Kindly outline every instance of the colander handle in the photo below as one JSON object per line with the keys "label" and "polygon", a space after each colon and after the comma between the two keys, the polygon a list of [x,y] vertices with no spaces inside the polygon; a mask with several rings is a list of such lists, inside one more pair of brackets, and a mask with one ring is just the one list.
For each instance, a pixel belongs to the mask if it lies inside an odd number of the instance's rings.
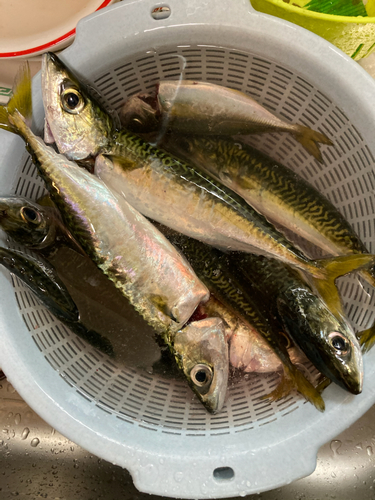
{"label": "colander handle", "polygon": [[[99,67],[102,61],[98,55],[108,53],[113,45],[119,44],[119,38],[123,42],[130,34],[142,33],[142,39],[151,31],[181,25],[190,25],[205,24],[213,26],[217,29],[225,29],[225,26],[237,27],[242,26],[248,28],[256,23],[259,17],[269,17],[264,14],[258,13],[253,9],[249,0],[231,0],[227,8],[224,3],[214,0],[169,0],[165,3],[156,0],[140,0],[136,1],[125,0],[98,11],[80,21],[77,26],[76,37],[74,42],[64,53],[70,61],[74,60],[74,52],[83,50],[87,56],[87,61],[97,60]],[[167,7],[171,10],[167,13],[168,17],[163,18],[162,7]],[[168,40],[168,30],[166,30],[165,39]],[[155,9],[159,9],[159,15],[154,15],[158,13]]]}

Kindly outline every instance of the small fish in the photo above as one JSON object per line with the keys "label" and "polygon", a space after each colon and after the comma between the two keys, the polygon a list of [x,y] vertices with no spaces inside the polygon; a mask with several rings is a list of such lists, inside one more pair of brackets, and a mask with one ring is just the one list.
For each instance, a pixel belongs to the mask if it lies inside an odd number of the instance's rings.
{"label": "small fish", "polygon": [[[59,210],[64,223],[82,248],[98,267],[114,284],[172,351],[178,364],[185,370],[187,365],[180,361],[186,353],[177,351],[179,346],[187,350],[186,342],[178,342],[188,334],[183,328],[199,303],[208,299],[209,293],[206,287],[200,282],[189,264],[158,230],[122,198],[111,193],[102,181],[44,144],[42,140],[33,134],[19,108],[29,117],[31,113],[30,98],[30,75],[27,65],[23,70],[13,96],[7,107],[1,109],[0,118],[7,128],[23,137],[51,196],[53,202]],[[195,377],[184,371],[186,378],[193,386],[197,395],[208,410],[214,413],[220,410],[224,402],[228,378],[217,376],[217,370],[229,362],[222,322],[216,318],[211,324],[212,328],[211,336],[206,332],[204,344],[198,352],[200,356],[199,368],[205,364],[213,375],[202,388],[199,381],[194,388]],[[208,330],[210,323],[205,321],[204,328]],[[219,354],[213,357],[210,347]],[[211,365],[213,359],[218,366]],[[224,357],[219,364],[220,355]],[[222,347],[218,353],[218,344]]]}
{"label": "small fish", "polygon": [[26,284],[49,311],[75,333],[103,352],[111,356],[115,355],[112,346],[108,339],[94,331],[86,328],[80,321],[79,316],[79,312],[76,306],[64,284],[59,277],[54,267],[42,259],[28,256],[21,252],[0,247],[0,264]]}
{"label": "small fish", "polygon": [[0,228],[16,241],[30,249],[44,251],[42,255],[52,255],[60,245],[66,245],[80,253],[84,253],[62,222],[59,212],[53,207],[40,205],[24,198],[15,196],[9,196],[5,197],[0,197]]}
{"label": "small fish", "polygon": [[322,157],[318,143],[332,145],[332,141],[324,134],[313,130],[303,125],[288,123],[272,114],[248,95],[240,91],[207,82],[188,80],[167,80],[158,82],[155,96],[141,94],[133,96],[125,103],[121,111],[121,120],[125,127],[138,133],[159,130],[163,133],[169,129],[180,134],[193,134],[198,136],[217,135],[231,136],[241,134],[249,134],[269,132],[289,132],[311,154],[321,163]]}
{"label": "small fish", "polygon": [[[188,136],[183,137],[174,134],[166,137],[161,146],[173,154],[191,162],[211,175],[238,194],[259,212],[279,226],[283,226],[309,241],[331,255],[342,255],[368,253],[365,246],[346,219],[326,197],[296,173],[248,145],[238,143],[230,139]],[[373,267],[359,272],[372,286],[375,286],[375,269]]]}
{"label": "small fish", "polygon": [[114,122],[80,82],[55,54],[48,53],[43,55],[42,70],[42,91],[49,137],[54,139],[60,152],[72,159],[81,160],[95,157],[95,172],[113,192],[123,197],[140,213],[191,237],[217,247],[272,256],[300,269],[311,275],[314,285],[330,304],[331,308],[340,312],[342,307],[334,282],[337,277],[372,261],[372,256],[359,255],[326,261],[312,261],[293,245],[261,215],[236,194],[208,175],[150,145],[138,137],[125,131],[116,131]]}
{"label": "small fish", "polygon": [[253,289],[257,290],[259,296],[271,313],[279,317],[292,341],[299,347],[322,374],[343,388],[354,394],[358,394],[362,391],[363,379],[363,365],[361,349],[350,323],[343,316],[340,320],[329,309],[325,303],[311,288],[298,272],[274,259],[267,259],[261,256],[239,255],[234,258],[239,273],[246,276]]}

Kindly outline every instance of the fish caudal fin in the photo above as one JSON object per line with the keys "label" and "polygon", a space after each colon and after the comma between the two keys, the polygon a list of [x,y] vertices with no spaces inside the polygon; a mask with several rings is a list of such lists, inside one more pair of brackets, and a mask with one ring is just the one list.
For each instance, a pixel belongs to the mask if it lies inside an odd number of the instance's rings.
{"label": "fish caudal fin", "polygon": [[367,266],[373,262],[375,258],[375,256],[370,254],[352,254],[350,255],[317,260],[317,265],[321,268],[325,270],[326,276],[323,278],[311,277],[312,283],[316,290],[333,314],[337,316],[344,316],[342,304],[337,287],[336,288],[335,280],[339,277]]}
{"label": "fish caudal fin", "polygon": [[325,404],[321,395],[317,390],[306,378],[300,370],[292,365],[289,367],[284,366],[284,372],[281,381],[274,391],[261,398],[264,399],[270,399],[274,401],[286,396],[295,388],[300,393],[322,413],[325,409]]}
{"label": "fish caudal fin", "polygon": [[28,64],[26,61],[20,68],[15,79],[13,87],[13,94],[8,103],[7,106],[0,106],[0,128],[10,131],[14,133],[18,133],[17,129],[13,125],[9,119],[17,110],[20,113],[26,121],[30,121],[32,113],[32,101],[31,82],[30,69]]}
{"label": "fish caudal fin", "polygon": [[375,287],[375,268],[373,267],[371,267],[371,268],[360,271],[361,276],[372,286]]}
{"label": "fish caudal fin", "polygon": [[375,343],[375,321],[374,323],[371,327],[367,329],[357,333],[357,336],[359,340],[359,342],[362,348],[363,353],[367,352],[372,348]]}
{"label": "fish caudal fin", "polygon": [[309,128],[302,125],[297,125],[295,130],[293,134],[297,141],[298,140],[303,147],[321,163],[323,162],[321,152],[319,148],[318,143],[329,145],[333,145],[332,141],[324,134],[313,130]]}

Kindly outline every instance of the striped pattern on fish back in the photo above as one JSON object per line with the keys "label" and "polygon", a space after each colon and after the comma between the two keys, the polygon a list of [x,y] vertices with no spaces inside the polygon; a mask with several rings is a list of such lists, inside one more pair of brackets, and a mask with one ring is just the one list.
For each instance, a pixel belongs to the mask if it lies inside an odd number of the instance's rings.
{"label": "striped pattern on fish back", "polygon": [[239,188],[248,190],[251,197],[251,189],[261,191],[262,197],[266,199],[270,197],[277,198],[277,202],[285,213],[290,212],[305,220],[307,224],[313,227],[336,246],[341,248],[342,252],[367,253],[366,248],[352,227],[338,210],[327,198],[295,172],[286,167],[248,145],[242,145],[240,150],[237,144],[229,140],[202,138],[193,138],[192,143],[196,148],[202,151],[208,151],[212,163],[216,165],[218,172],[227,172],[235,181]]}
{"label": "striped pattern on fish back", "polygon": [[153,146],[146,142],[141,138],[124,131],[117,134],[112,142],[103,153],[109,155],[125,158],[133,165],[133,168],[141,168],[147,165],[157,165],[169,172],[173,172],[177,182],[186,183],[196,186],[200,190],[208,193],[215,198],[217,203],[221,203],[252,224],[264,239],[270,238],[279,243],[289,252],[305,263],[309,262],[305,255],[282,235],[266,218],[250,206],[238,195],[230,189],[214,179],[211,175],[191,166],[187,163]]}

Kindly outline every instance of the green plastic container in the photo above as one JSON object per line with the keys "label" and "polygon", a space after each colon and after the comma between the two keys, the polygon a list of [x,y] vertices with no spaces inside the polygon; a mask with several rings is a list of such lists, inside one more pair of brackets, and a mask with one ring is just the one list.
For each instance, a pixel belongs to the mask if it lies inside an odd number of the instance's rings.
{"label": "green plastic container", "polygon": [[338,47],[351,57],[356,60],[366,57],[375,50],[375,8],[372,2],[369,1],[366,7],[369,17],[361,17],[341,16],[324,14],[301,8],[306,4],[308,0],[292,0],[295,6],[282,0],[250,0],[253,7],[258,11],[266,13],[286,20],[296,24],[309,30],[324,38]]}

